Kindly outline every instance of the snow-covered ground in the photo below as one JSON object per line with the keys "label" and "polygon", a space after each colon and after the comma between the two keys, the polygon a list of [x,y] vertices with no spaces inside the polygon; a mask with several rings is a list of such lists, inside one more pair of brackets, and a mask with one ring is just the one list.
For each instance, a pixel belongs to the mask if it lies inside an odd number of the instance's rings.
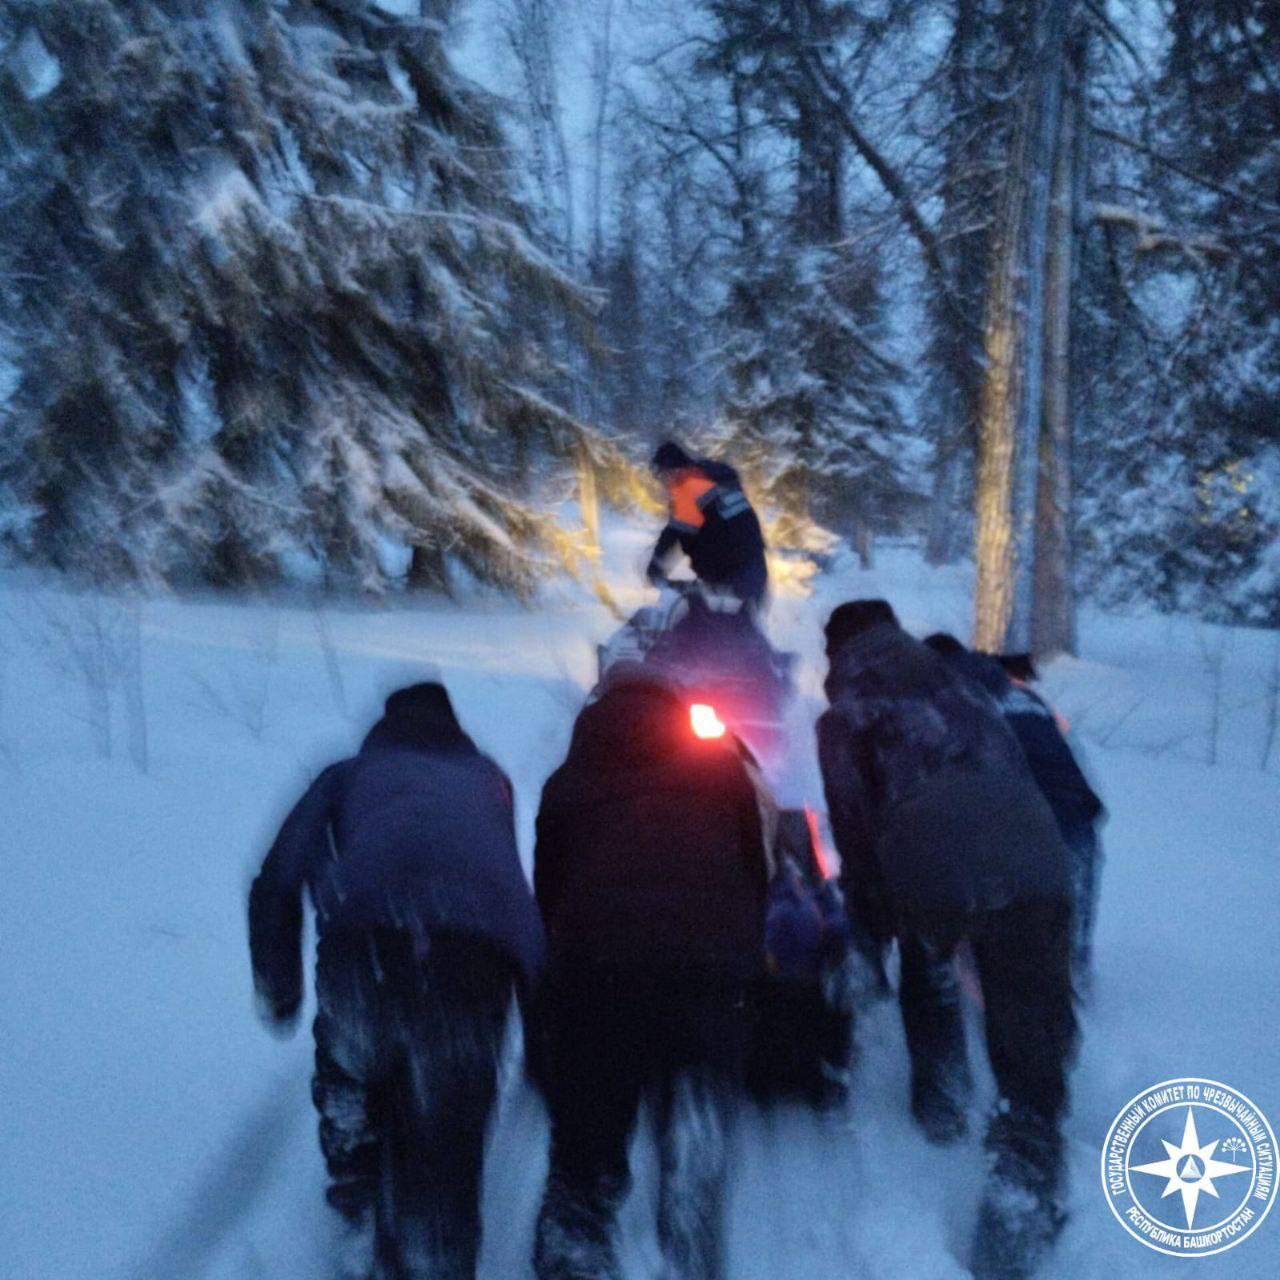
{"label": "snow-covered ground", "polygon": [[[149,601],[132,608],[104,596],[82,599],[14,577],[0,579],[0,1269],[3,1280],[330,1280],[337,1235],[320,1198],[321,1172],[308,1093],[309,1035],[278,1043],[252,1015],[243,912],[248,880],[289,803],[316,769],[355,746],[386,692],[434,663],[445,674],[465,725],[515,780],[525,857],[541,782],[558,761],[611,617],[586,591],[564,587],[532,610],[497,601],[308,607],[305,602]],[[1047,1278],[1280,1275],[1280,1214],[1227,1254],[1187,1263],[1143,1249],[1113,1219],[1098,1184],[1099,1149],[1114,1114],[1138,1091],[1171,1077],[1200,1076],[1232,1084],[1280,1122],[1275,958],[1280,947],[1280,740],[1263,771],[1278,637],[1160,618],[1119,620],[1085,613],[1081,656],[1047,672],[1047,691],[1075,724],[1110,809],[1094,999],[1086,1011],[1070,1124],[1072,1215]],[[731,1275],[737,1280],[960,1277],[983,1170],[977,1138],[945,1152],[928,1147],[906,1120],[906,1058],[894,1008],[880,1006],[861,1025],[861,1064],[849,1113],[833,1123],[797,1110],[749,1116],[740,1134],[732,1198]],[[908,551],[889,551],[870,573],[844,558],[809,597],[777,600],[770,623],[776,639],[804,655],[794,789],[819,798],[809,733],[822,679],[820,623],[833,603],[856,595],[885,594],[911,629],[968,631],[967,574],[926,568]],[[524,1277],[545,1160],[541,1106],[513,1076],[495,1125],[486,1180],[485,1280]],[[649,1157],[642,1133],[635,1161],[641,1173],[622,1222],[628,1276],[654,1275]],[[623,605],[635,604],[645,529],[614,529],[608,567]]]}

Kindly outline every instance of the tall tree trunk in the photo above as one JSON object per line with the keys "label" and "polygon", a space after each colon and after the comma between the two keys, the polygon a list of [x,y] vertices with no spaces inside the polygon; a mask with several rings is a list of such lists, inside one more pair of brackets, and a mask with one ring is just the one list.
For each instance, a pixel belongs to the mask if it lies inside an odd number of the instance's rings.
{"label": "tall tree trunk", "polygon": [[864,515],[860,514],[854,516],[854,548],[859,559],[860,568],[864,570],[871,570],[874,566],[874,533],[870,524]]}
{"label": "tall tree trunk", "polygon": [[928,564],[937,566],[951,563],[964,552],[963,537],[965,523],[963,490],[966,473],[966,456],[971,450],[967,431],[964,441],[941,437],[935,445],[925,550],[925,559]]}
{"label": "tall tree trunk", "polygon": [[601,29],[593,39],[591,76],[594,105],[591,145],[591,263],[598,271],[604,258],[603,196],[605,161],[605,138],[608,128],[615,53],[612,40],[614,0],[606,0],[600,17]]}
{"label": "tall tree trunk", "polygon": [[1046,267],[1044,376],[1035,529],[1034,594],[1030,638],[1032,651],[1042,656],[1075,651],[1075,636],[1071,546],[1071,451],[1075,405],[1071,353],[1073,288],[1076,270],[1076,235],[1081,222],[1082,170],[1081,140],[1084,134],[1084,38],[1075,38],[1065,68],[1065,86],[1049,216],[1048,262]]}
{"label": "tall tree trunk", "polygon": [[987,131],[977,128],[979,88],[974,64],[981,65],[980,18],[975,0],[955,0],[953,28],[947,59],[947,104],[951,118],[945,145],[945,177],[939,229],[945,249],[946,279],[931,279],[934,336],[931,353],[933,369],[929,398],[934,440],[932,482],[925,557],[932,566],[950,563],[962,551],[966,478],[970,474],[979,403],[983,289],[985,271],[984,236],[973,229],[978,212],[982,153]]}
{"label": "tall tree trunk", "polygon": [[1073,0],[1037,0],[1031,22],[1032,38],[992,240],[985,313],[984,345],[986,364],[980,402],[976,521],[978,579],[974,646],[987,651],[1030,648],[1035,499],[1038,479],[1044,325],[1044,299],[1049,192],[1060,128],[1067,29]]}

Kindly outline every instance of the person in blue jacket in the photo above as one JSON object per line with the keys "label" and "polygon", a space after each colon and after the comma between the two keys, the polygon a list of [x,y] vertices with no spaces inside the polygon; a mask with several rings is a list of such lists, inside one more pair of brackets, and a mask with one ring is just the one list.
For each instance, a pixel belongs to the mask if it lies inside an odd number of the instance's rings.
{"label": "person in blue jacket", "polygon": [[1067,740],[1065,727],[1049,704],[1029,684],[1037,675],[1028,655],[991,655],[967,649],[949,633],[934,633],[923,642],[990,693],[1021,746],[1034,779],[1051,807],[1064,843],[1070,853],[1074,895],[1072,933],[1073,974],[1078,994],[1089,990],[1092,968],[1092,939],[1096,917],[1102,855],[1098,829],[1106,815],[1102,801],[1090,785]]}
{"label": "person in blue jacket", "polygon": [[373,1227],[374,1274],[396,1280],[473,1280],[480,1235],[479,1201],[485,1127],[495,1094],[498,1058],[513,989],[521,993],[538,980],[545,946],[541,922],[516,851],[511,783],[461,729],[443,685],[423,682],[394,692],[357,754],[322,771],[288,815],[251,888],[248,909],[252,971],[262,1014],[272,1027],[293,1029],[302,1001],[302,893],[305,887],[315,909],[317,930],[314,1099],[329,1178],[326,1198],[353,1227]]}

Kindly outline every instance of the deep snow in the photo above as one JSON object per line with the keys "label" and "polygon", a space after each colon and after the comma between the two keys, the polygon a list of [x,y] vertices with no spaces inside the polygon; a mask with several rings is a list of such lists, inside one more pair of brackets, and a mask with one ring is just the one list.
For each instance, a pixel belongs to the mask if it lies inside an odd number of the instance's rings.
{"label": "deep snow", "polygon": [[[11,577],[0,579],[0,965],[0,1100],[0,1277],[63,1280],[318,1280],[332,1276],[337,1237],[320,1197],[321,1173],[308,1094],[309,1034],[282,1044],[252,1017],[243,912],[247,882],[283,813],[309,775],[356,744],[387,690],[437,664],[454,693],[464,725],[512,774],[526,859],[540,784],[559,759],[610,617],[585,591],[562,587],[534,611],[492,600],[309,607],[305,602],[147,601],[135,610]],[[1094,999],[1085,1011],[1070,1123],[1072,1216],[1046,1278],[1280,1275],[1280,1214],[1227,1254],[1186,1263],[1143,1249],[1114,1222],[1098,1184],[1098,1153],[1111,1118],[1139,1090],[1172,1077],[1202,1076],[1232,1084],[1280,1122],[1275,962],[1280,936],[1280,741],[1262,772],[1277,634],[1216,629],[1175,618],[1118,619],[1085,613],[1081,656],[1047,672],[1047,691],[1074,723],[1110,808]],[[894,1008],[880,1005],[860,1026],[861,1058],[850,1112],[833,1123],[794,1109],[749,1117],[739,1136],[730,1235],[733,1280],[960,1277],[983,1169],[977,1137],[947,1152],[929,1148],[905,1119],[905,1053]],[[892,550],[871,573],[843,558],[810,597],[775,601],[770,629],[804,657],[792,799],[819,799],[809,731],[822,679],[820,622],[833,602],[856,595],[886,594],[911,629],[967,631],[967,573],[926,568],[908,550]],[[486,1181],[485,1280],[523,1277],[545,1158],[541,1108],[513,1074],[494,1129]],[[635,1160],[641,1176],[621,1223],[629,1276],[654,1274],[649,1156],[642,1133]],[[613,528],[609,574],[624,605],[636,605],[646,529]],[[105,654],[106,705],[82,672]],[[72,649],[97,627],[105,642]]]}

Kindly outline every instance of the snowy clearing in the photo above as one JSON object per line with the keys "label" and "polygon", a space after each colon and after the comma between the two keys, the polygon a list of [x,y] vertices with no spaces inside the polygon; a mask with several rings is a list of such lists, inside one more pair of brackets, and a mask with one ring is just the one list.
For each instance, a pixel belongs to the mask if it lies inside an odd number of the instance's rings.
{"label": "snowy clearing", "polygon": [[[134,609],[12,577],[0,579],[0,827],[4,832],[0,1087],[8,1115],[0,1139],[0,1273],[5,1279],[100,1280],[316,1280],[334,1275],[336,1232],[324,1206],[309,1093],[310,1033],[281,1044],[264,1033],[252,1014],[244,916],[246,886],[283,812],[317,768],[354,748],[386,691],[435,663],[452,689],[464,726],[513,776],[525,859],[541,784],[559,759],[611,617],[582,589],[563,587],[534,611],[495,601],[352,604],[149,600]],[[1095,997],[1086,1010],[1070,1123],[1072,1218],[1045,1276],[1059,1280],[1124,1276],[1271,1277],[1280,1274],[1280,1217],[1227,1254],[1185,1264],[1140,1247],[1113,1220],[1098,1184],[1099,1147],[1115,1114],[1139,1089],[1176,1076],[1226,1081],[1280,1122],[1275,959],[1280,942],[1280,742],[1269,742],[1267,686],[1280,637],[1156,617],[1124,620],[1085,613],[1081,658],[1053,666],[1045,687],[1081,736],[1108,807]],[[961,1277],[983,1169],[977,1137],[945,1152],[928,1147],[906,1118],[906,1057],[895,1007],[880,1006],[858,1028],[861,1056],[850,1112],[833,1123],[796,1110],[749,1116],[740,1134],[729,1234],[733,1280]],[[796,762],[787,786],[818,800],[811,725],[822,678],[820,623],[836,600],[883,593],[911,630],[968,629],[967,572],[926,569],[910,551],[891,550],[871,573],[842,558],[812,596],[774,602],[772,636],[803,655]],[[524,1276],[546,1154],[541,1106],[514,1075],[504,1093],[486,1176],[485,1280]],[[636,1189],[622,1219],[627,1275],[652,1276],[658,1259],[649,1231],[651,1186],[641,1145]],[[624,608],[636,603],[646,529],[613,530],[608,575]]]}

